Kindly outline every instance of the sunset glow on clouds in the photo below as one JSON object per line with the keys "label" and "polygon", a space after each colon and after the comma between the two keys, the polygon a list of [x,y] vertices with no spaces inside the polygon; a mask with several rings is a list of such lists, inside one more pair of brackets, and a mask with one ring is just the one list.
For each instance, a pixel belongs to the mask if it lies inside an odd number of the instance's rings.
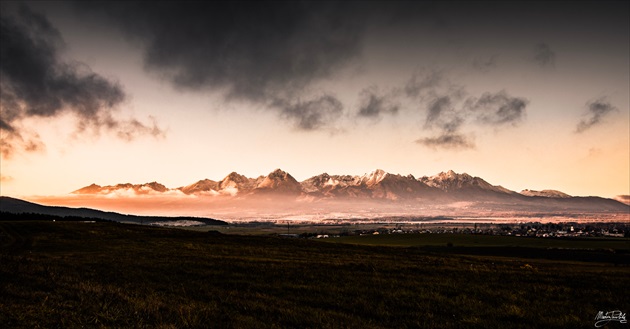
{"label": "sunset glow on clouds", "polygon": [[466,172],[515,191],[553,189],[573,195],[597,195],[607,197],[630,194],[629,8],[627,2],[554,2],[550,3],[492,2],[273,2],[233,3],[49,2],[2,2],[0,77],[1,194],[9,196],[62,196],[87,185],[140,184],[156,181],[172,189],[206,178],[218,181],[233,171],[254,178],[281,167],[300,181],[321,173],[358,175],[380,168],[388,172],[419,177],[451,169]]}

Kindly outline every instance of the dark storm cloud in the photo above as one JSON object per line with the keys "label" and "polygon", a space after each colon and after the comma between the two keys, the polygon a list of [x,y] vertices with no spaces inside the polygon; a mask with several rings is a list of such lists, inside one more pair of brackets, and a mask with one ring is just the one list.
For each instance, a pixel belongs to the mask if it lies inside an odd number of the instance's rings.
{"label": "dark storm cloud", "polygon": [[[0,19],[0,106],[2,110],[0,117],[0,128],[7,134],[1,145],[3,155],[8,158],[15,150],[35,151],[43,148],[43,143],[35,132],[21,124],[24,119],[32,117],[50,118],[69,112],[78,118],[78,132],[91,128],[97,131],[101,128],[114,130],[131,123],[114,119],[112,113],[115,107],[125,100],[126,95],[119,85],[106,79],[91,71],[87,66],[72,62],[64,62],[60,60],[59,53],[63,45],[62,37],[45,17],[33,12],[27,7],[23,5],[12,15],[3,9]],[[131,120],[139,131],[146,127],[135,120]],[[154,126],[150,134],[161,134],[160,130]]]}
{"label": "dark storm cloud", "polygon": [[301,130],[310,131],[325,128],[331,128],[333,124],[343,113],[343,105],[338,99],[331,95],[323,95],[307,101],[300,101],[290,104],[283,100],[278,100],[273,105],[280,109],[282,117],[292,122],[297,129]]}
{"label": "dark storm cloud", "polygon": [[[243,100],[273,111],[286,118],[294,109],[300,98],[310,97],[316,92],[330,94],[329,90],[318,90],[327,80],[339,77],[338,73],[361,58],[364,40],[380,42],[384,40],[366,38],[366,33],[382,31],[397,31],[408,36],[430,27],[437,37],[453,35],[470,36],[474,41],[499,27],[506,28],[499,36],[511,34],[526,29],[522,23],[531,18],[537,24],[544,26],[554,17],[583,11],[554,5],[524,6],[518,3],[472,2],[344,2],[284,1],[266,2],[185,2],[93,1],[77,3],[83,14],[90,13],[121,29],[126,35],[143,49],[145,68],[170,82],[175,88],[202,92],[209,91],[221,93],[228,100]],[[397,112],[400,96],[428,102],[450,85],[440,70],[423,75],[414,75],[396,96],[362,92],[357,117],[378,119],[384,114]],[[532,60],[545,67],[553,67],[556,55],[546,43],[537,44]],[[472,62],[474,67],[484,72],[496,67],[498,54]],[[496,120],[509,120],[509,113],[504,118]],[[329,125],[315,125],[324,128]]]}
{"label": "dark storm cloud", "polygon": [[438,149],[467,149],[474,148],[474,143],[467,136],[460,134],[449,133],[445,133],[436,137],[431,137],[423,138],[416,140],[416,143],[424,145],[431,148]]}
{"label": "dark storm cloud", "polygon": [[540,43],[535,46],[534,52],[533,61],[539,65],[544,68],[554,68],[555,66],[556,55],[546,43]]}
{"label": "dark storm cloud", "polygon": [[[93,13],[107,13],[109,18],[115,20],[122,29],[145,46],[145,65],[147,69],[163,76],[177,88],[196,91],[211,90],[225,92],[226,99],[244,100],[266,105],[272,109],[280,109],[280,114],[294,113],[296,104],[286,108],[279,108],[277,100],[282,98],[282,104],[294,104],[296,99],[315,82],[329,78],[360,54],[363,23],[358,20],[360,8],[354,8],[355,15],[350,15],[352,6],[341,2],[307,2],[287,1],[283,2],[159,2],[155,3],[137,2],[106,2],[79,4],[81,8]],[[319,123],[312,126],[306,123],[305,127],[319,127]]]}
{"label": "dark storm cloud", "polygon": [[497,126],[509,124],[516,125],[523,119],[526,107],[529,102],[527,99],[520,97],[513,97],[503,91],[496,93],[484,93],[480,98],[469,98],[466,102],[465,107],[475,115],[478,121],[484,124]]}
{"label": "dark storm cloud", "polygon": [[448,20],[447,16],[450,10],[444,10],[438,1],[406,1],[401,3],[400,1],[384,1],[378,4],[390,14],[387,19],[387,25],[411,25],[420,23],[423,25],[433,27],[443,27]]}
{"label": "dark storm cloud", "polygon": [[393,115],[397,114],[400,108],[400,104],[395,99],[394,91],[388,95],[381,95],[377,87],[375,85],[362,90],[359,96],[360,100],[359,111],[357,115],[360,117],[376,119],[380,119],[383,114],[389,114]]}
{"label": "dark storm cloud", "polygon": [[576,128],[576,133],[581,133],[595,125],[600,124],[603,118],[604,118],[614,111],[617,111],[618,109],[610,103],[606,97],[602,97],[594,101],[587,103],[587,117],[579,122]]}
{"label": "dark storm cloud", "polygon": [[10,133],[14,132],[15,130],[14,128],[2,119],[0,117],[0,129],[3,130],[4,130]]}

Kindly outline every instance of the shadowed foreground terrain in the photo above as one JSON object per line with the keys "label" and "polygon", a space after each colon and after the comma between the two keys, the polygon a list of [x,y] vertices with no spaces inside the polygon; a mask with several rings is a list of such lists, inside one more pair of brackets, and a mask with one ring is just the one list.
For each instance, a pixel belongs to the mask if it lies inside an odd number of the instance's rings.
{"label": "shadowed foreground terrain", "polygon": [[[590,257],[588,261],[576,261],[569,252],[564,260],[548,260],[543,257],[516,258],[487,255],[446,252],[447,248],[431,248],[365,246],[273,237],[228,235],[106,222],[0,221],[0,323],[7,328],[66,327],[141,327],[177,328],[196,327],[234,328],[296,327],[307,328],[592,328],[597,311],[630,310],[630,298],[626,292],[630,282],[627,251],[619,250],[617,265]],[[611,322],[605,327],[614,328],[627,326]],[[543,254],[549,251],[543,248],[532,248]]]}

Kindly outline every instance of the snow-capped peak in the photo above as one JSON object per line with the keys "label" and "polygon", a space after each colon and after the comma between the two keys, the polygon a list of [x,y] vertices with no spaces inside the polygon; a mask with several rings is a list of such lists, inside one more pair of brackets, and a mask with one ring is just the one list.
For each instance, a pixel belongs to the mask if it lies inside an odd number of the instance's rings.
{"label": "snow-capped peak", "polygon": [[458,174],[451,170],[447,172],[443,172],[431,177],[422,177],[420,180],[430,186],[438,188],[448,192],[467,188],[471,188],[502,193],[512,194],[513,192],[499,186],[494,186],[479,177],[474,177],[466,173]]}
{"label": "snow-capped peak", "polygon": [[274,179],[280,179],[284,180],[291,176],[286,172],[280,169],[275,169],[277,170],[272,171],[267,177]]}
{"label": "snow-capped peak", "polygon": [[118,193],[122,191],[130,195],[139,194],[145,194],[162,193],[171,191],[163,185],[154,181],[149,183],[139,184],[123,183],[121,184],[102,186],[96,184],[92,184],[71,193],[76,194],[99,194],[103,195],[113,193]]}
{"label": "snow-capped peak", "polygon": [[203,192],[211,192],[209,193],[215,192],[220,189],[219,182],[207,179],[203,179],[195,183],[179,188],[183,193],[187,194],[191,194]]}
{"label": "snow-capped peak", "polygon": [[256,187],[257,190],[264,190],[268,191],[273,189],[273,190],[285,192],[293,192],[297,193],[302,191],[302,186],[291,175],[284,171],[280,169],[276,169],[268,175],[259,179],[259,183]]}
{"label": "snow-capped peak", "polygon": [[233,172],[228,175],[220,182],[220,186],[222,189],[228,187],[234,187],[238,188],[241,185],[247,182],[248,180],[246,177],[235,172]]}
{"label": "snow-capped peak", "polygon": [[376,169],[376,170],[370,173],[363,175],[360,180],[362,184],[363,183],[369,186],[371,186],[377,184],[382,181],[385,177],[387,177],[388,173],[383,170],[379,169]]}
{"label": "snow-capped peak", "polygon": [[473,179],[473,177],[466,173],[459,174],[453,171],[454,170],[450,170],[446,172],[442,172],[436,175],[431,177],[432,180],[446,181],[447,180],[457,180],[464,181]]}

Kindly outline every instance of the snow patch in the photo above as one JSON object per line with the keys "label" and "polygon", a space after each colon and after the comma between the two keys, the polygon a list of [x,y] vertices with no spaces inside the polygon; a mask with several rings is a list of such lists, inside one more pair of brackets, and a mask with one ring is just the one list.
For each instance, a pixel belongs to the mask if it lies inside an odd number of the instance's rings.
{"label": "snow patch", "polygon": [[388,174],[388,173],[380,169],[378,169],[368,174],[363,175],[360,180],[364,183],[368,185],[373,185],[377,184],[383,180]]}
{"label": "snow patch", "polygon": [[324,182],[324,186],[335,186],[339,185],[339,181],[335,180],[331,177],[325,184]]}

